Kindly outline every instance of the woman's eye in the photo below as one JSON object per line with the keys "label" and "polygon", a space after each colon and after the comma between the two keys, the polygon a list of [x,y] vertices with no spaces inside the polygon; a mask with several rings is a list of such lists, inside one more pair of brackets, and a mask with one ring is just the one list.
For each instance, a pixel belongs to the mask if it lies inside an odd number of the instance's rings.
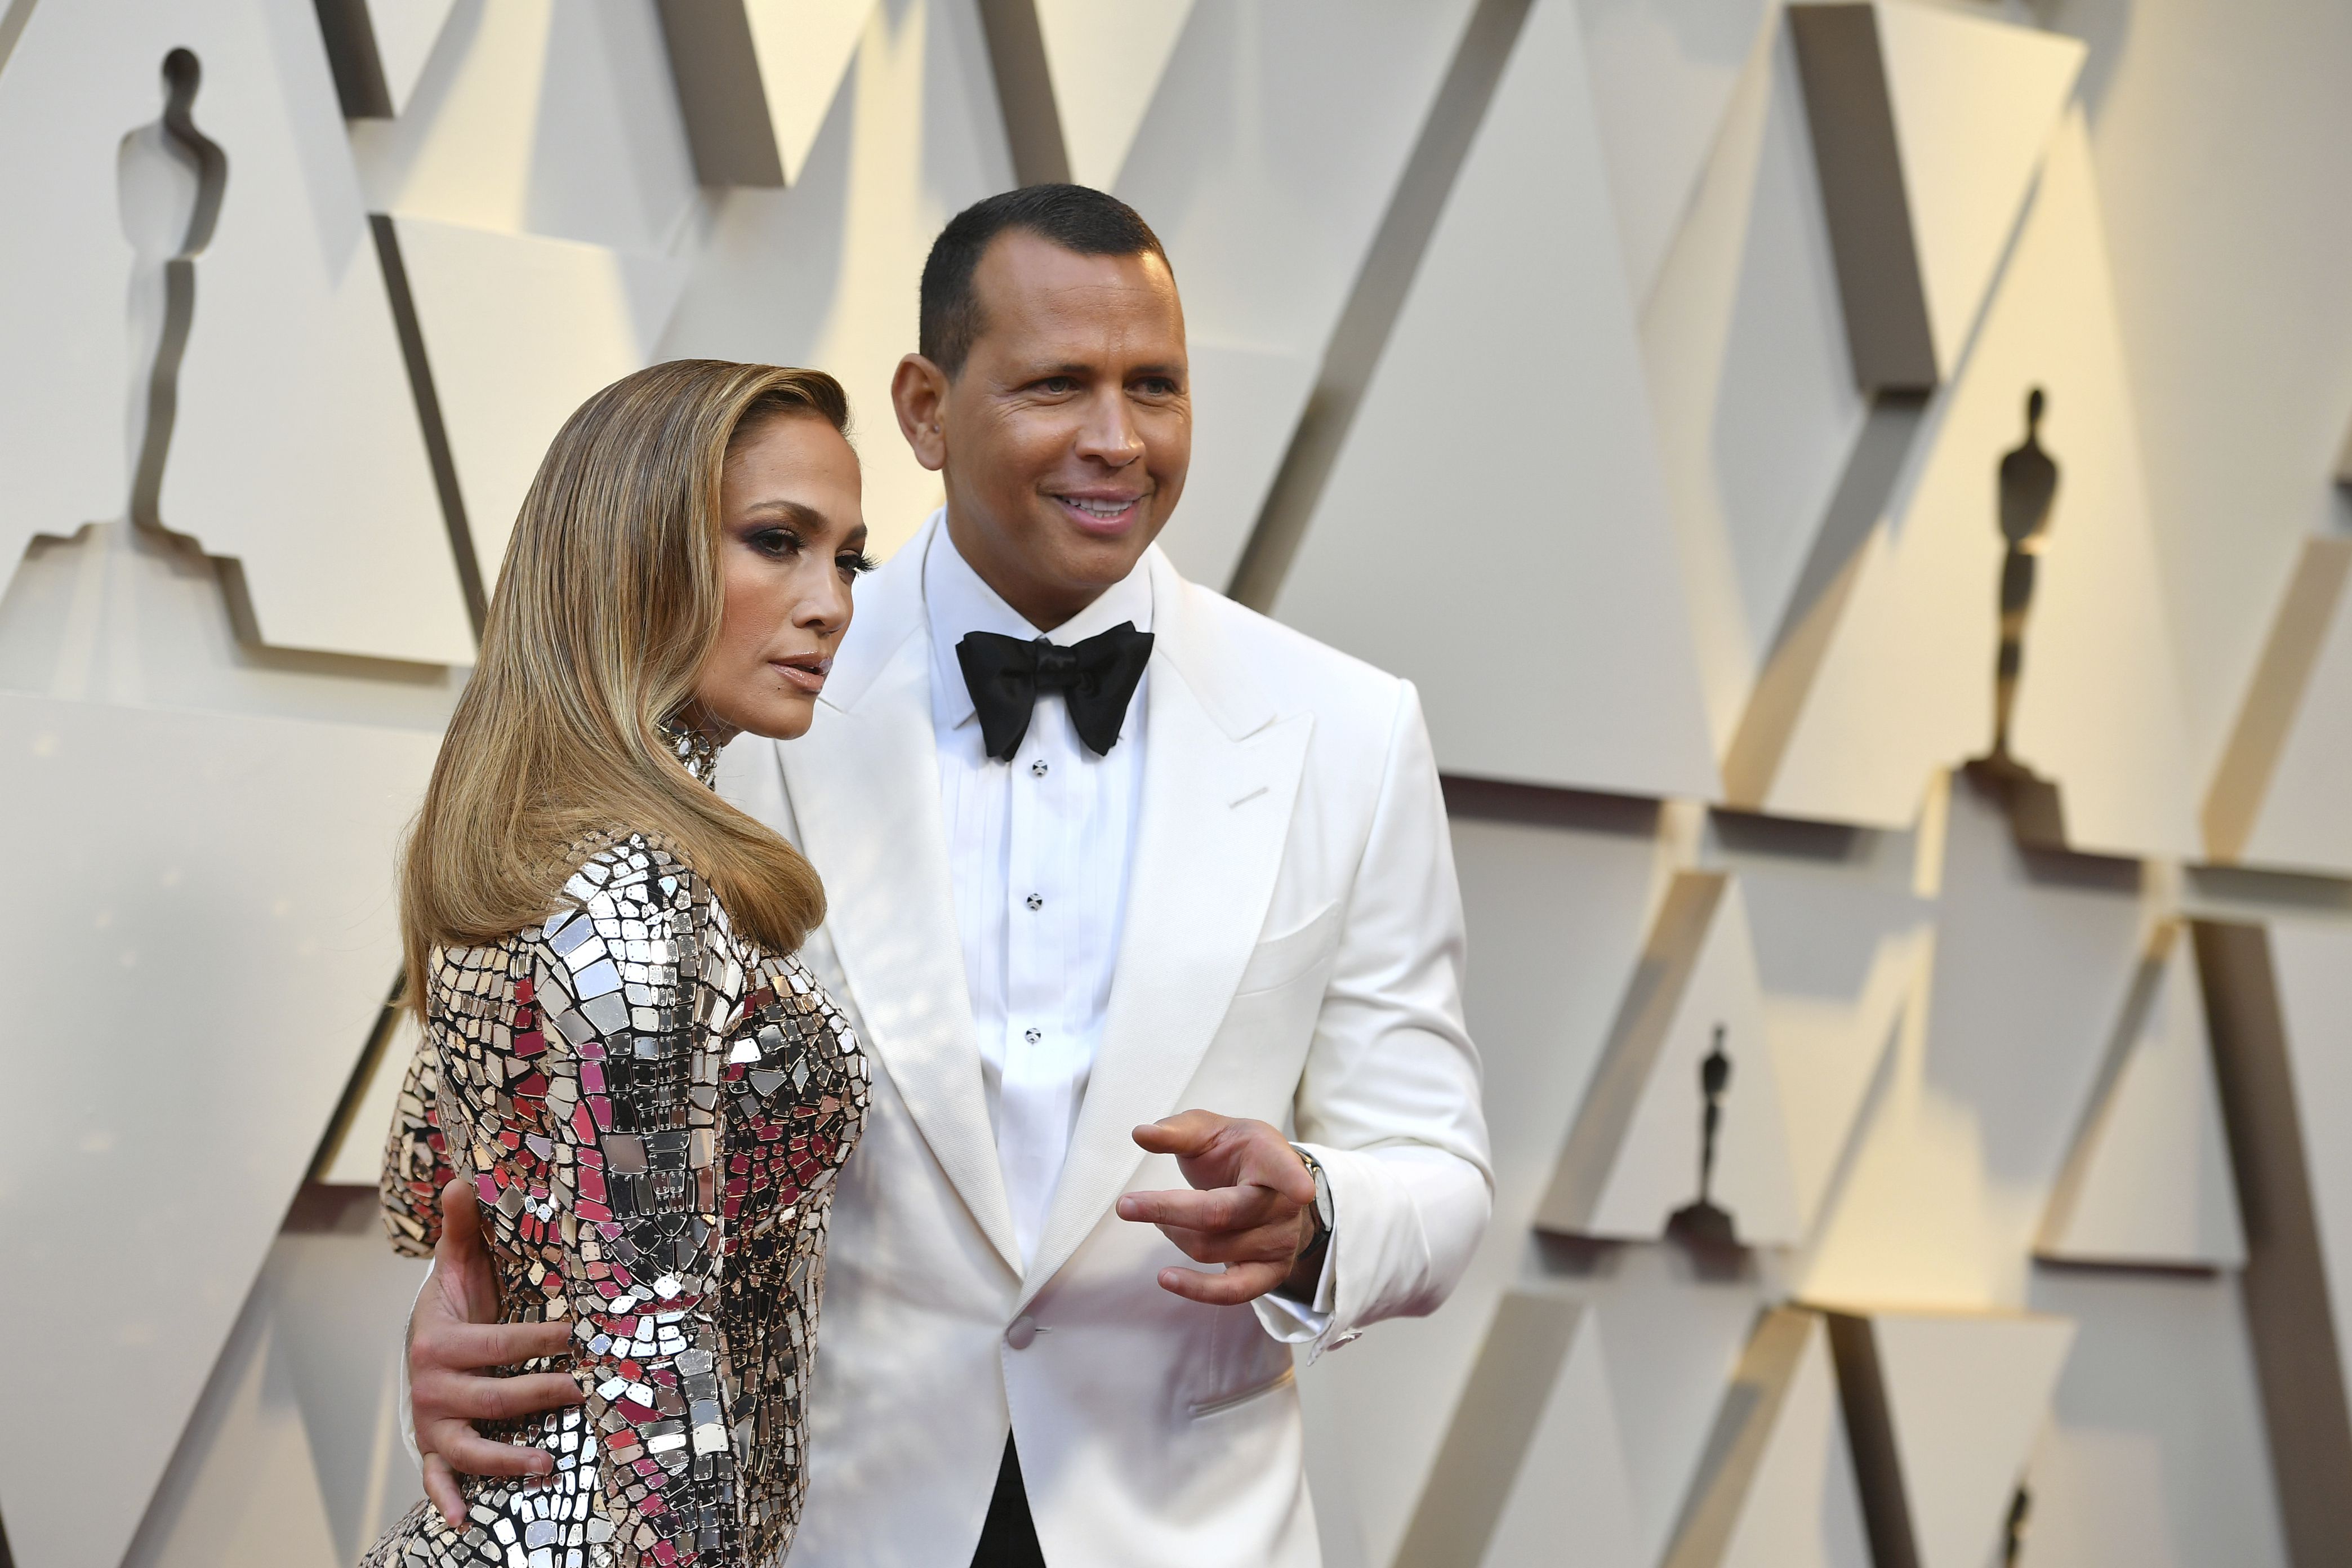
{"label": "woman's eye", "polygon": [[800,538],[789,530],[778,529],[767,529],[754,534],[751,541],[753,546],[764,553],[780,558],[788,557],[798,552],[802,546]]}
{"label": "woman's eye", "polygon": [[878,563],[861,552],[845,553],[837,557],[837,565],[845,577],[853,577],[877,570]]}

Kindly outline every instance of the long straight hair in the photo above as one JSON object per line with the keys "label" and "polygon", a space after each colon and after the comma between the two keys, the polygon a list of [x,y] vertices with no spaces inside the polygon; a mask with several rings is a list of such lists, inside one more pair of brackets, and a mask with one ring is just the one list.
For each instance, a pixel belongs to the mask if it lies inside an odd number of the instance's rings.
{"label": "long straight hair", "polygon": [[724,595],[719,540],[722,473],[735,446],[776,417],[819,417],[845,434],[849,413],[841,385],[823,372],[716,361],[676,361],[636,372],[590,397],[556,435],[520,511],[488,616],[477,669],[456,708],[401,866],[406,1002],[422,1013],[430,949],[494,942],[545,920],[585,846],[604,836],[637,832],[658,837],[707,880],[736,929],[775,953],[795,951],[824,913],[823,887],[812,866],[780,836],[718,797],[687,771],[660,735],[661,721],[685,706],[719,632]]}

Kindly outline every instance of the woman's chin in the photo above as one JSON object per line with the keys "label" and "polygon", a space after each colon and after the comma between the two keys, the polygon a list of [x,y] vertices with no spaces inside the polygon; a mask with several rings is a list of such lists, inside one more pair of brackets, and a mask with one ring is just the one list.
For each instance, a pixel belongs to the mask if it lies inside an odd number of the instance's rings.
{"label": "woman's chin", "polygon": [[795,740],[805,734],[814,720],[814,700],[808,697],[790,697],[762,704],[757,713],[748,715],[740,726],[746,732],[776,741]]}

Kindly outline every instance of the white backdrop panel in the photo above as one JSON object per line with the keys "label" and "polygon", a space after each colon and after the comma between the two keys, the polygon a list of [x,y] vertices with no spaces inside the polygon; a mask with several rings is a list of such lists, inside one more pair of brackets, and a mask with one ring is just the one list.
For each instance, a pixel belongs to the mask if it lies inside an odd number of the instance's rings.
{"label": "white backdrop panel", "polygon": [[508,233],[535,233],[629,250],[663,250],[679,237],[697,204],[695,174],[654,5],[552,0],[460,0],[407,108],[397,121],[352,121],[349,132],[372,210]]}
{"label": "white backdrop panel", "polygon": [[1675,0],[1579,0],[1594,105],[1605,154],[1627,277],[1635,300],[1647,300],[1660,268],[1686,220],[1694,192],[1723,132],[1726,114],[1758,39],[1777,26],[1780,0],[1728,0],[1698,7]]}
{"label": "white backdrop panel", "polygon": [[1807,1299],[1945,1307],[2018,1306],[2023,1300],[2029,1252],[2142,951],[2147,920],[2139,867],[2020,851],[2003,810],[1964,780],[1950,784],[1927,1006],[1913,1011],[1847,1178],[1831,1205],[1801,1276]]}
{"label": "white backdrop panel", "polygon": [[1688,619],[1619,253],[1616,249],[1572,0],[1539,0],[1517,40],[1274,606],[1279,619],[1420,683],[1440,766],[1451,772],[1634,794],[1711,797],[1717,791]]}
{"label": "white backdrop panel", "polygon": [[[1598,816],[1460,816],[1453,833],[1471,939],[1482,953],[1465,998],[1471,1029],[1483,1055],[1496,1186],[1494,1216],[1465,1279],[1440,1315],[1391,1324],[1301,1372],[1301,1391],[1314,1411],[1318,1475],[1340,1471],[1354,1500],[1353,1524],[1336,1509],[1322,1525],[1336,1563],[1355,1533],[1361,1563],[1384,1565],[1396,1549],[1496,1303],[1520,1276],[1530,1224],[1637,952],[1647,910],[1664,886],[1665,847],[1655,835],[1654,812],[1623,802]],[[1672,1372],[1677,1382],[1700,1382],[1704,1414],[1721,1366]]]}
{"label": "white backdrop panel", "polygon": [[977,15],[951,0],[887,0],[873,10],[856,58],[795,185],[786,190],[732,189],[719,195],[688,284],[656,358],[713,357],[822,367],[841,379],[850,397],[856,442],[864,465],[864,509],[877,553],[887,554],[913,532],[942,497],[939,480],[913,460],[898,432],[887,393],[898,360],[916,348],[918,285],[924,259],[940,227],[966,205],[1012,184],[1011,164]]}
{"label": "white backdrop panel", "polygon": [[0,1248],[25,1275],[55,1283],[18,1300],[13,1331],[39,1350],[16,1363],[19,1405],[44,1414],[0,1431],[0,1505],[14,1549],[27,1564],[110,1563],[120,1557],[349,1077],[396,962],[390,878],[395,837],[420,793],[436,745],[432,734],[0,696],[0,794],[48,837],[39,872],[0,913],[0,945],[16,1008],[5,1058],[15,1100],[28,1110],[0,1151]]}
{"label": "white backdrop panel", "polygon": [[2082,121],[2077,113],[2056,138],[2036,197],[1966,365],[1931,409],[1912,469],[1865,546],[1855,585],[1766,798],[1766,808],[1791,815],[1898,826],[1911,819],[1931,769],[1983,752],[1990,743],[2000,572],[1998,463],[2023,437],[2025,394],[2041,385],[2050,399],[2041,437],[2062,473],[2028,625],[2014,736],[2016,753],[2060,785],[2071,846],[2105,852],[2190,854],[2195,841],[2185,749],[2167,622]]}
{"label": "white backdrop panel", "polygon": [[1193,7],[1194,0],[1033,0],[1073,182],[1107,190],[1114,187]]}
{"label": "white backdrop panel", "polygon": [[0,207],[38,250],[7,263],[13,383],[32,394],[53,363],[63,372],[53,406],[24,423],[35,445],[17,458],[33,479],[35,514],[0,540],[12,565],[27,532],[65,532],[122,504],[71,515],[119,482],[110,465],[86,468],[99,439],[114,440],[127,393],[146,384],[146,365],[132,365],[125,331],[131,255],[118,208],[117,153],[125,134],[163,112],[162,65],[171,49],[191,48],[202,68],[192,120],[227,156],[227,175],[210,243],[196,260],[194,318],[177,378],[177,416],[160,499],[163,523],[241,562],[262,640],[282,646],[449,664],[471,658],[469,626],[313,9],[294,0],[95,0],[89,5],[43,6],[32,15],[0,80],[0,136],[47,149],[44,157],[0,160]]}
{"label": "white backdrop panel", "polygon": [[685,281],[686,265],[664,256],[625,253],[572,242],[472,229],[420,219],[395,219],[400,250],[485,591],[494,587],[524,497],[553,436],[580,404],[607,384],[647,364]]}
{"label": "white backdrop panel", "polygon": [[1718,756],[1729,747],[1763,663],[1772,654],[1850,453],[1862,433],[1868,404],[1854,384],[1800,81],[1789,37],[1778,21],[1759,33],[1733,85],[1721,127],[1641,316],[1642,347],[1677,542],[1689,587],[1712,743]]}

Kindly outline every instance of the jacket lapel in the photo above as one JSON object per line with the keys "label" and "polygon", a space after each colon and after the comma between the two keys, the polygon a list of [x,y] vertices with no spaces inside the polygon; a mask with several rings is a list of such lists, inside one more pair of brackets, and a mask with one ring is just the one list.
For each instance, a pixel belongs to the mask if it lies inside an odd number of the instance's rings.
{"label": "jacket lapel", "polygon": [[879,1058],[941,1166],[991,1242],[1017,1272],[1019,1257],[988,1110],[953,907],[930,700],[930,647],[922,611],[920,565],[930,531],[924,530],[860,588],[856,624],[807,736],[777,748],[805,851],[824,878],[828,902],[826,925],[871,1049]]}
{"label": "jacket lapel", "polygon": [[1313,720],[1305,712],[1279,720],[1249,674],[1226,668],[1189,584],[1153,550],[1155,648],[1147,696],[1148,735],[1140,809],[1122,939],[1101,1046],[1024,1294],[1033,1297],[1093,1230],[1144,1156],[1130,1138],[1133,1126],[1171,1113],[1214,1037],[1262,928],[1283,853]]}

